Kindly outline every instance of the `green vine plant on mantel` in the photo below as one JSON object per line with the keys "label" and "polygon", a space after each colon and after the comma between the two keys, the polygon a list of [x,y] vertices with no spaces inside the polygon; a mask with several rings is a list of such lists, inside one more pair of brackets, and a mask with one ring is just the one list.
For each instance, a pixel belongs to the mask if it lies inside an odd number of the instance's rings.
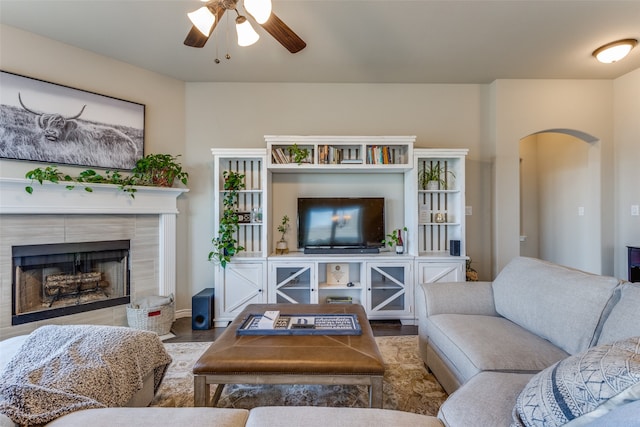
{"label": "green vine plant on mantel", "polygon": [[118,185],[119,189],[127,193],[135,199],[136,186],[154,186],[171,187],[176,178],[186,186],[188,182],[188,174],[177,160],[177,156],[166,154],[150,154],[138,160],[130,175],[123,175],[120,171],[106,170],[103,175],[92,169],[84,170],[74,177],[68,174],[63,174],[55,165],[38,168],[28,171],[24,176],[32,182],[24,188],[27,193],[32,194],[34,190],[33,185],[36,181],[41,185],[46,181],[53,183],[65,183],[68,190],[72,190],[79,184],[88,192],[94,192],[90,184],[98,183]]}
{"label": "green vine plant on mantel", "polygon": [[215,248],[208,255],[209,260],[218,262],[224,269],[230,261],[232,257],[243,250],[245,247],[240,246],[236,238],[236,234],[239,229],[239,218],[236,210],[237,206],[239,191],[245,188],[245,175],[237,172],[229,171],[223,171],[223,177],[224,183],[223,187],[224,193],[222,201],[223,209],[220,221],[217,236],[211,240]]}

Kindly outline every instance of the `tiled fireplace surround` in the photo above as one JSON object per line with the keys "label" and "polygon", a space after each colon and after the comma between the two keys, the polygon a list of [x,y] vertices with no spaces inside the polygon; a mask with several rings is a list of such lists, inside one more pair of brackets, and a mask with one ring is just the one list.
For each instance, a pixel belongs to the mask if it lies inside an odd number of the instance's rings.
{"label": "tiled fireplace surround", "polygon": [[63,184],[35,184],[33,194],[29,194],[24,190],[30,181],[22,179],[0,178],[0,340],[27,333],[42,325],[51,324],[79,323],[113,325],[127,325],[125,305],[106,308],[14,326],[11,325],[12,277],[11,251],[13,245],[24,245],[115,240],[130,240],[131,278],[131,300],[148,295],[164,295],[175,294],[176,284],[176,230],[177,198],[187,189],[139,187],[134,199],[114,186],[101,184],[92,185],[93,192],[89,193],[80,188],[67,190]]}

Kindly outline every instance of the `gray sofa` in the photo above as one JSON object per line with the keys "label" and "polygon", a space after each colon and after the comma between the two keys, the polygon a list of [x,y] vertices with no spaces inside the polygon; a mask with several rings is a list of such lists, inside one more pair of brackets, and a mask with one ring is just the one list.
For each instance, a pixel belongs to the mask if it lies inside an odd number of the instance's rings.
{"label": "gray sofa", "polygon": [[[416,305],[419,322],[419,351],[425,363],[450,395],[437,416],[447,426],[510,426],[514,421],[514,409],[518,403],[520,409],[527,410],[527,402],[517,400],[525,388],[530,391],[540,377],[546,375],[557,361],[567,366],[586,354],[588,359],[601,349],[626,338],[640,336],[640,286],[613,278],[590,274],[536,259],[520,257],[511,261],[492,282],[440,283],[422,284],[416,294]],[[606,416],[610,418],[632,415],[636,423],[640,425],[640,403],[636,402],[622,409],[622,405],[611,410]]]}
{"label": "gray sofa", "polygon": [[[521,402],[519,398],[535,379],[555,365],[600,348],[607,348],[606,354],[614,354],[612,343],[631,337],[640,336],[640,285],[586,273],[534,259],[516,258],[491,282],[447,283],[422,284],[416,294],[416,304],[418,312],[420,352],[426,364],[450,395],[435,417],[383,409],[304,407],[261,407],[250,410],[214,408],[108,408],[77,411],[50,422],[47,427],[87,426],[104,427],[133,425],[155,427],[185,425],[216,427],[326,427],[351,426],[496,427],[514,425],[514,408]],[[640,426],[640,337],[630,346],[635,348],[634,387],[615,408],[609,408],[595,418],[571,424],[595,427]],[[13,425],[9,420],[0,416],[0,426]]]}

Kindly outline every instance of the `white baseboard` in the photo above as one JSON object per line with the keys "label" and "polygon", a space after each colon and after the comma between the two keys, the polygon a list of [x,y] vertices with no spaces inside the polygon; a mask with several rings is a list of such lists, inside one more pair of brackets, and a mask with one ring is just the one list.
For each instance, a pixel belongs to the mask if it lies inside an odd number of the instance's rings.
{"label": "white baseboard", "polygon": [[182,310],[177,310],[175,313],[175,318],[177,319],[181,318],[190,317],[192,316],[191,309],[184,309]]}

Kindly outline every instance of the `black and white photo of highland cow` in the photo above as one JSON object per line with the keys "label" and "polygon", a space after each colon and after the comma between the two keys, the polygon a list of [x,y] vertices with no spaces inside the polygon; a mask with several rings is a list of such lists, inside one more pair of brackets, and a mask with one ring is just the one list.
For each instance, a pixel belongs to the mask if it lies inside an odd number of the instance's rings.
{"label": "black and white photo of highland cow", "polygon": [[0,78],[0,158],[34,161],[57,165],[64,164],[123,170],[130,170],[144,154],[144,105],[1,71]]}

